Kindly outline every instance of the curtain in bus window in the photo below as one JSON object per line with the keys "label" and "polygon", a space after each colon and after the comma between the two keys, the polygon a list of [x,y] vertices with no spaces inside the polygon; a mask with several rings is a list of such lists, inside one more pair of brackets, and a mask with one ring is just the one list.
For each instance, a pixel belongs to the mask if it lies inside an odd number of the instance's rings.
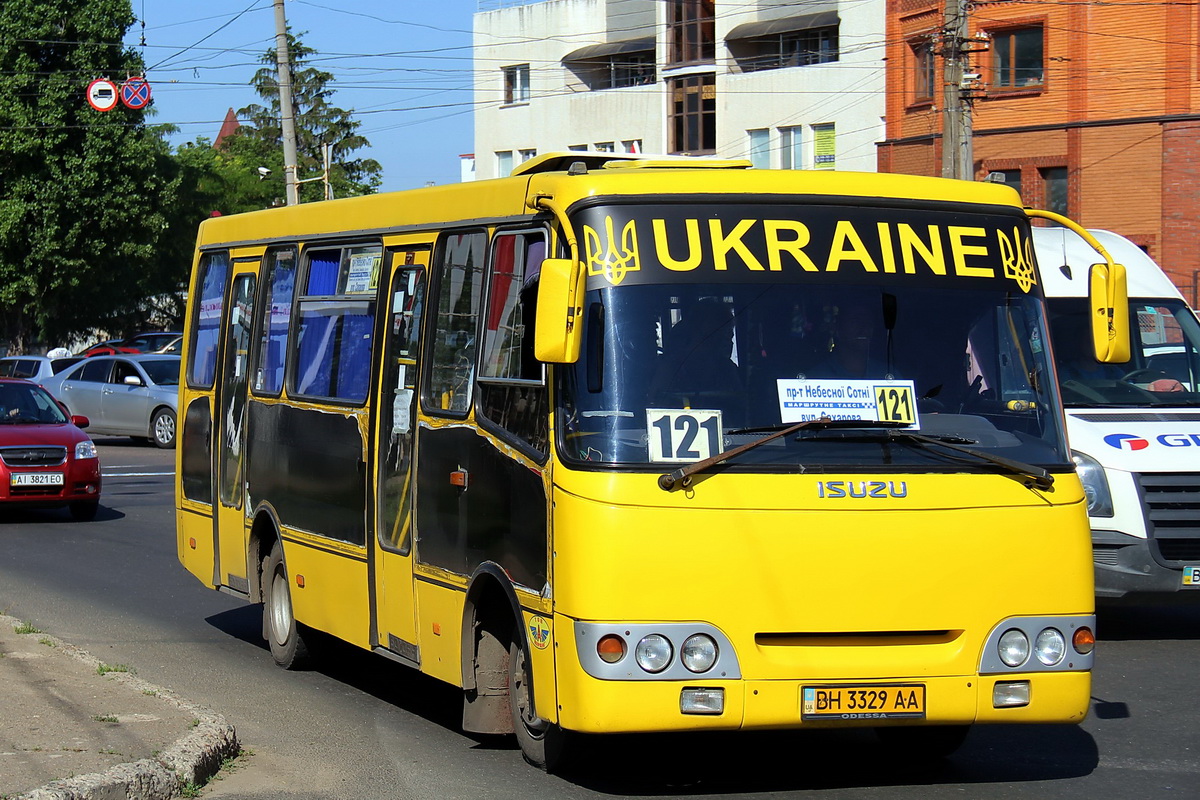
{"label": "curtain in bus window", "polygon": [[295,251],[291,250],[274,252],[268,256],[270,271],[266,311],[254,387],[256,392],[267,394],[278,394],[282,387],[288,332],[296,273]]}
{"label": "curtain in bus window", "polygon": [[206,255],[201,261],[200,297],[196,307],[194,325],[194,339],[190,354],[189,380],[193,385],[204,388],[211,388],[214,382],[216,367],[216,357],[223,307],[224,290],[229,267],[228,255],[224,253]]}
{"label": "curtain in bus window", "polygon": [[297,394],[341,399],[361,403],[366,397],[369,373],[373,313],[371,304],[363,302],[333,301],[302,302],[300,312],[296,388]]}
{"label": "curtain in bus window", "polygon": [[329,251],[313,254],[310,259],[308,280],[305,294],[312,296],[325,296],[337,294],[338,281],[340,273],[340,251]]}

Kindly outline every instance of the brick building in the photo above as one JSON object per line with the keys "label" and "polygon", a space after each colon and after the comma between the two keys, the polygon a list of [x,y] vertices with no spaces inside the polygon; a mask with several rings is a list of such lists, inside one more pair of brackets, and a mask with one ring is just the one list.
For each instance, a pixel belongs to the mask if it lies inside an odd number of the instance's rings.
{"label": "brick building", "polygon": [[[997,171],[1021,192],[1025,203],[1066,214],[1088,227],[1110,229],[1134,240],[1165,268],[1192,304],[1196,305],[1200,250],[1200,15],[1194,5],[1117,0],[1108,4],[1070,3],[984,2],[970,5],[968,46],[971,52],[967,80],[973,113],[973,168],[977,180]],[[887,0],[887,133],[878,151],[879,171],[941,175],[943,4],[934,0]]]}

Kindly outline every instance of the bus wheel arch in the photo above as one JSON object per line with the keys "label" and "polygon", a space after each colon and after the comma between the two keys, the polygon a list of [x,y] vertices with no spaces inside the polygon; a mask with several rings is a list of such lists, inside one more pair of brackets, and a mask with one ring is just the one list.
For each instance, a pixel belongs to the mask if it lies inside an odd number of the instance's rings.
{"label": "bus wheel arch", "polygon": [[463,612],[461,650],[461,684],[464,690],[463,727],[466,731],[485,734],[513,734],[512,716],[509,700],[509,661],[510,643],[517,638],[524,644],[521,610],[511,583],[501,567],[493,562],[485,562],[476,569],[470,580]]}
{"label": "bus wheel arch", "polygon": [[[280,539],[279,532],[280,526],[272,508],[264,502],[255,513],[247,543],[247,566],[249,601],[253,603],[260,603],[266,600],[264,573],[267,559],[275,542]],[[264,628],[263,637],[267,637],[267,632]]]}

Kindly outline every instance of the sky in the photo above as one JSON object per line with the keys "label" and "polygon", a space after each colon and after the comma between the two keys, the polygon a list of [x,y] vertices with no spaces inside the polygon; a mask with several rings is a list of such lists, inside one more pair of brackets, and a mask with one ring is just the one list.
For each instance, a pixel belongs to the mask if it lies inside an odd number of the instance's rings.
{"label": "sky", "polygon": [[[478,0],[286,0],[285,9],[290,29],[317,53],[309,63],[334,74],[332,104],[353,111],[372,147],[355,155],[374,158],[383,166],[383,192],[460,181],[460,155],[473,152],[471,27]],[[171,123],[180,129],[170,140],[175,146],[203,137],[214,140],[228,111],[262,101],[249,85],[263,52],[274,48],[275,20],[272,0],[208,0],[198,3],[175,0],[130,0],[137,20],[125,40],[143,55],[152,92],[153,123]]]}

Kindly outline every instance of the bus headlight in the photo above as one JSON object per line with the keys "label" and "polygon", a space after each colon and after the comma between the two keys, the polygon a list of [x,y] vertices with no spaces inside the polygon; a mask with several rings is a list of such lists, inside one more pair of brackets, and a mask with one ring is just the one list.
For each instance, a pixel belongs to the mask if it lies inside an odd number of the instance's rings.
{"label": "bus headlight", "polygon": [[1077,451],[1072,451],[1072,456],[1087,499],[1087,512],[1090,517],[1110,517],[1114,516],[1111,495],[1104,471],[1099,462],[1087,455]]}
{"label": "bus headlight", "polygon": [[704,634],[696,634],[689,637],[683,644],[681,648],[681,660],[685,667],[692,672],[697,673],[705,672],[711,669],[717,658],[717,645],[712,638]]}
{"label": "bus headlight", "polygon": [[1048,666],[1052,666],[1060,662],[1065,655],[1066,647],[1065,639],[1061,632],[1053,628],[1045,628],[1037,635],[1034,646],[1037,657],[1040,662]]}
{"label": "bus headlight", "polygon": [[1000,637],[998,644],[998,655],[1002,662],[1009,667],[1018,667],[1028,659],[1030,652],[1029,638],[1020,630],[1014,628],[1007,631]]}
{"label": "bus headlight", "polygon": [[639,666],[644,670],[651,673],[661,672],[669,665],[673,654],[673,649],[670,641],[660,634],[650,634],[640,640],[635,649],[635,659]]}

